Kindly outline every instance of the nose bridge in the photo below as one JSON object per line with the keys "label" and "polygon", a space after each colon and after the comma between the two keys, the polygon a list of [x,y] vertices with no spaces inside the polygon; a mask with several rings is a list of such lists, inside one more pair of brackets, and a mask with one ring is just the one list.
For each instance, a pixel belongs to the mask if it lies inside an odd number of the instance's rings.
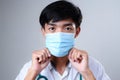
{"label": "nose bridge", "polygon": [[63,27],[64,26],[61,25],[57,26],[56,32],[63,32]]}

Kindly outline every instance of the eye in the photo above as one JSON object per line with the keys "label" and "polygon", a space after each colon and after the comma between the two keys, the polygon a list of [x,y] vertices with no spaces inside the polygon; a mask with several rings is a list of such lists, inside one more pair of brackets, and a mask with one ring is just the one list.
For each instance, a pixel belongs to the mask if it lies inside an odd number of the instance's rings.
{"label": "eye", "polygon": [[65,30],[69,31],[73,30],[73,28],[69,26],[68,26],[64,28],[66,29]]}
{"label": "eye", "polygon": [[49,31],[55,31],[55,27],[51,27],[47,29],[49,29]]}

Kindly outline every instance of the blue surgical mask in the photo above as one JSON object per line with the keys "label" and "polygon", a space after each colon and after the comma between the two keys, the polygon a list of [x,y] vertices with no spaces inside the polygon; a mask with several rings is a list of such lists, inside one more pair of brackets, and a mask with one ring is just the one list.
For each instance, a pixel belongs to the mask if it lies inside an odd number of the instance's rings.
{"label": "blue surgical mask", "polygon": [[59,32],[57,33],[52,33],[46,34],[46,46],[49,50],[51,54],[57,57],[62,57],[66,56],[69,52],[70,49],[73,48],[74,44],[74,33],[69,33]]}

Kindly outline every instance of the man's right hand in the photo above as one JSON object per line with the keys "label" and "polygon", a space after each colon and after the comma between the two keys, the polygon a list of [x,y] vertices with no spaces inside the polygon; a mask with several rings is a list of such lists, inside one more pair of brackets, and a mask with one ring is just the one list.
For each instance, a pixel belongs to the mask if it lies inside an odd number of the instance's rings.
{"label": "man's right hand", "polygon": [[27,76],[26,74],[25,80],[34,80],[41,71],[47,66],[50,61],[51,54],[50,53],[48,49],[46,47],[45,49],[39,50],[34,51],[32,54],[32,64],[29,70],[28,71]]}

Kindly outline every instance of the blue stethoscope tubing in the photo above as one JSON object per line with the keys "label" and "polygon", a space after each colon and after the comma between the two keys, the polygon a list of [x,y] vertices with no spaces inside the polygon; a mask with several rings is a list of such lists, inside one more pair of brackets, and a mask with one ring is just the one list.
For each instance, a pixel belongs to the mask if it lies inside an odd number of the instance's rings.
{"label": "blue stethoscope tubing", "polygon": [[[43,76],[39,74],[37,80],[41,79],[48,80],[47,77]],[[80,73],[80,80],[82,80],[82,75]]]}

